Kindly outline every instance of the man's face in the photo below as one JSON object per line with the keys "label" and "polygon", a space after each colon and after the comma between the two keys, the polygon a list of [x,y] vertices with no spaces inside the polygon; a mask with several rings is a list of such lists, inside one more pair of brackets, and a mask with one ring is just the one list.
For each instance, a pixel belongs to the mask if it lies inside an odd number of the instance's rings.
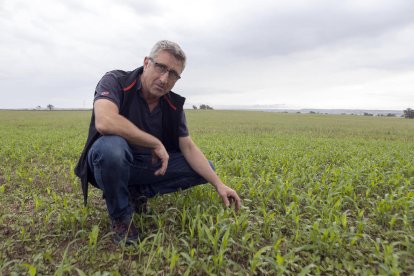
{"label": "man's face", "polygon": [[143,91],[149,96],[156,97],[160,97],[164,95],[170,91],[173,87],[180,76],[183,70],[183,63],[175,58],[173,55],[165,51],[161,51],[153,58],[145,57],[144,62],[144,71],[141,79],[143,87]]}

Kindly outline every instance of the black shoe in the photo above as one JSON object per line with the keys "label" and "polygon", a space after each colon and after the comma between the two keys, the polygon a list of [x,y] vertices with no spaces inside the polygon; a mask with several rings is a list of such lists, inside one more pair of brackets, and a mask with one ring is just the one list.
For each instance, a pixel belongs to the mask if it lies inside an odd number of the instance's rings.
{"label": "black shoe", "polygon": [[131,196],[131,204],[134,211],[139,214],[145,214],[149,212],[148,204],[148,199],[146,196],[142,195]]}
{"label": "black shoe", "polygon": [[120,220],[114,220],[113,219],[111,228],[114,233],[114,237],[113,238],[114,242],[118,244],[124,241],[127,245],[137,243],[139,238],[138,233],[138,231],[133,222],[132,219],[122,219]]}

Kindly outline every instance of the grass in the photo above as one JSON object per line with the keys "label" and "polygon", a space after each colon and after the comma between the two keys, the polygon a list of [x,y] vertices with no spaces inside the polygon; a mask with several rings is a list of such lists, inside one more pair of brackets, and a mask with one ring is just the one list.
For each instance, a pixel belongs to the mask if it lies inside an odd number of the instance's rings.
{"label": "grass", "polygon": [[187,111],[187,119],[192,137],[213,163],[224,182],[238,191],[243,200],[243,207],[238,213],[224,207],[212,187],[207,185],[182,192],[150,199],[151,214],[133,217],[144,239],[134,248],[113,245],[109,234],[109,221],[100,190],[90,189],[89,206],[84,208],[79,181],[72,172],[85,142],[91,112],[0,111],[0,274],[56,275],[125,274],[185,274],[189,275],[226,274],[285,274],[316,275],[320,274],[407,275],[414,272],[414,125],[412,120],[399,118],[227,111],[192,111]]}

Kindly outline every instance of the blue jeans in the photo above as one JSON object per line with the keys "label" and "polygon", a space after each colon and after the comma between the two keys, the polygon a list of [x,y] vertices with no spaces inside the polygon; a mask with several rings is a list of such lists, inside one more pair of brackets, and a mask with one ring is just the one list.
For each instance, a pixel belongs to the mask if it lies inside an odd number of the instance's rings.
{"label": "blue jeans", "polygon": [[[207,181],[195,172],[189,165],[181,153],[169,153],[169,162],[165,175],[161,176],[155,176],[154,173],[161,165],[160,160],[155,164],[152,163],[152,156],[147,154],[138,154],[131,148],[125,139],[119,136],[111,135],[100,137],[92,146],[88,153],[88,163],[89,167],[93,173],[96,183],[103,192],[109,215],[112,219],[116,220],[131,217],[133,211],[129,199],[134,196],[143,195],[150,198],[158,194],[164,194],[186,189],[201,184],[207,183]],[[210,165],[214,170],[214,167],[210,161]]]}

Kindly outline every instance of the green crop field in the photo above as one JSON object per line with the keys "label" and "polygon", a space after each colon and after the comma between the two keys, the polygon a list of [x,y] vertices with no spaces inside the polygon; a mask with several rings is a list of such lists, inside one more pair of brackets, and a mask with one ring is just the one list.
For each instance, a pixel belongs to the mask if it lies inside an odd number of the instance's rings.
{"label": "green crop field", "polygon": [[150,203],[151,213],[143,215],[135,215],[134,220],[140,231],[142,240],[136,247],[115,246],[111,241],[109,221],[100,190],[91,187],[88,206],[84,208],[79,181],[72,172],[85,142],[91,111],[0,111],[0,275],[54,275],[208,275],[212,274],[265,275],[285,274],[306,275],[346,274],[373,275],[409,275],[414,273],[414,120],[398,118],[258,112],[189,110],[186,114],[192,137],[213,163],[224,182],[238,191],[243,200],[243,206],[238,213],[223,206],[211,185],[205,185],[179,193],[151,198]]}

